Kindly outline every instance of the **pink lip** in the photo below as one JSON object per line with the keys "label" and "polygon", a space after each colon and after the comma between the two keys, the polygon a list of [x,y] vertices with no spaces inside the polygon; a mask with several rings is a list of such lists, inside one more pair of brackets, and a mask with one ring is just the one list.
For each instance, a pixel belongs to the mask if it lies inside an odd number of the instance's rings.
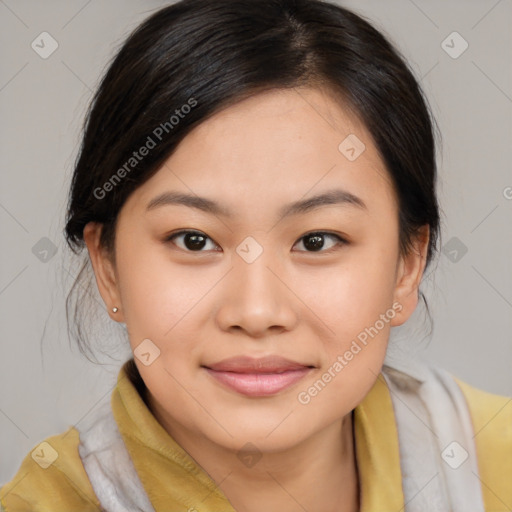
{"label": "pink lip", "polygon": [[289,370],[279,373],[242,373],[218,371],[205,368],[210,375],[223,384],[240,393],[249,396],[265,396],[274,394],[290,386],[305,376],[312,368],[304,367],[302,369],[294,370]]}
{"label": "pink lip", "polygon": [[313,367],[276,356],[270,356],[258,359],[242,356],[227,359],[204,367],[213,378],[230,388],[242,394],[249,396],[266,396],[274,394],[292,385],[304,377]]}

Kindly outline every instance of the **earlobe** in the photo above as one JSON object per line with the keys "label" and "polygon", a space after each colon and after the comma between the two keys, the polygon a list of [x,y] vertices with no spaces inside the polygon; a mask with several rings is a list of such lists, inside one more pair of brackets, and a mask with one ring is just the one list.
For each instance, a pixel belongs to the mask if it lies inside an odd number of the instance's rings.
{"label": "earlobe", "polygon": [[425,226],[420,229],[413,242],[412,246],[407,254],[401,256],[398,266],[397,273],[394,296],[394,301],[399,303],[403,307],[392,320],[391,325],[396,326],[402,325],[413,313],[418,303],[419,297],[419,289],[425,268],[429,241],[429,227]]}
{"label": "earlobe", "polygon": [[[99,292],[106,306],[107,312],[112,319],[118,322],[124,322],[122,311],[120,297],[113,263],[105,248],[101,246],[100,241],[103,224],[95,222],[89,222],[84,228],[83,233],[83,237],[87,247],[91,264],[93,268]],[[118,308],[115,313],[112,308]]]}

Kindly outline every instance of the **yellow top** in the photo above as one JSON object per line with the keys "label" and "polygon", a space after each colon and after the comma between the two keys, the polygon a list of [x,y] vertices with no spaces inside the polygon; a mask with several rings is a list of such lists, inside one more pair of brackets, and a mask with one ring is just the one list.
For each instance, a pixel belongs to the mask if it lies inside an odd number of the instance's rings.
{"label": "yellow top", "polygon": [[[144,402],[144,388],[133,374],[133,365],[128,361],[121,369],[111,398],[112,412],[140,479],[156,512],[185,511],[194,506],[204,512],[235,512],[225,496],[208,474],[184,451],[156,420]],[[53,454],[52,461],[45,469],[36,460],[42,444],[37,445],[25,458],[13,479],[0,489],[0,504],[6,512],[79,512],[99,511],[100,507],[78,454],[79,433],[75,427],[70,427],[66,432],[45,439],[46,454]],[[361,404],[355,409],[354,418],[356,453],[361,491],[361,512],[373,512],[386,510],[401,511],[404,507],[397,432],[390,394],[383,378],[379,378]],[[486,512],[510,511],[512,507],[512,399],[484,392],[457,380],[469,405],[474,428],[481,484]]]}

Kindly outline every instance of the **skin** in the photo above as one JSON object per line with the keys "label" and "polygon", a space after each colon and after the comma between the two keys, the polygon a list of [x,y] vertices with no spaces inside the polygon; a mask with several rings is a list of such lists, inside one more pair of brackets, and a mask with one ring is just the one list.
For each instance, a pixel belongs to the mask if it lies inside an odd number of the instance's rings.
{"label": "skin", "polygon": [[[160,349],[160,355],[147,367],[134,357],[140,373],[149,390],[151,411],[170,435],[211,475],[237,511],[358,510],[358,484],[354,453],[351,411],[362,401],[375,382],[383,364],[391,326],[402,325],[416,308],[428,241],[428,227],[419,232],[408,255],[399,254],[398,203],[389,176],[367,129],[325,89],[307,87],[261,93],[217,113],[188,134],[162,168],[130,196],[118,215],[115,262],[98,243],[102,225],[90,222],[83,231],[100,293],[113,320],[126,323],[132,351],[147,337]],[[269,397],[248,397],[225,388],[200,367],[236,355],[266,356],[274,353],[316,368],[295,385]],[[308,404],[299,403],[298,394],[312,385],[350,346],[359,333],[376,322],[395,303],[401,305],[395,316]],[[277,213],[283,205],[338,187],[362,199],[365,209],[351,204],[332,204],[278,220]],[[179,191],[213,199],[234,213],[232,219],[180,205],[167,205],[145,212],[146,203],[164,191]],[[348,134],[355,134],[366,146],[365,152],[351,162],[337,148]],[[256,260],[248,264],[235,250],[250,235],[264,250]],[[182,229],[197,230],[207,236],[204,247],[194,250],[183,235],[168,242],[165,237]],[[251,468],[242,464],[236,453],[249,441],[258,448],[263,457]],[[346,244],[325,234],[323,248],[316,252],[303,237],[311,231],[328,231],[348,240]]]}

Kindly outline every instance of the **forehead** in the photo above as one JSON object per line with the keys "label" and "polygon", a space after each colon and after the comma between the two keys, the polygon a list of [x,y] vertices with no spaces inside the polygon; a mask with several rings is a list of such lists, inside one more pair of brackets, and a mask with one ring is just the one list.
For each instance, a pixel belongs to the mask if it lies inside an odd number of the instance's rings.
{"label": "forehead", "polygon": [[369,132],[361,121],[326,90],[315,88],[295,88],[274,90],[256,95],[223,109],[199,125],[182,140],[175,151],[158,172],[139,189],[132,199],[141,208],[157,193],[168,189],[184,191],[202,196],[224,198],[227,203],[236,205],[237,201],[253,200],[256,207],[261,208],[263,200],[266,204],[287,202],[334,187],[343,186],[356,195],[368,197],[375,193],[391,201],[395,200],[389,176]]}

